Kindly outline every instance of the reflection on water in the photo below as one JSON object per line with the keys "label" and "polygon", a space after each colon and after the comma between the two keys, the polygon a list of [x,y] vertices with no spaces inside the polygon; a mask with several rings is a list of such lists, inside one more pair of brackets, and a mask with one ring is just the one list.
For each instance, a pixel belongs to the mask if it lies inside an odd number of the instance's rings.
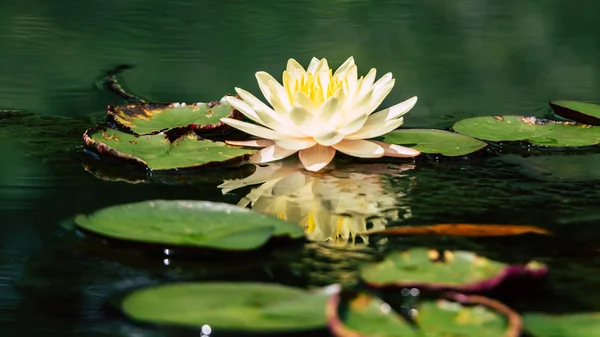
{"label": "reflection on water", "polygon": [[[226,193],[238,188],[250,185],[261,184],[240,200],[238,206],[248,207],[259,212],[275,216],[281,219],[297,223],[304,227],[309,239],[344,244],[350,240],[354,244],[357,233],[364,243],[368,243],[368,236],[359,234],[369,229],[383,229],[388,222],[412,216],[410,208],[403,200],[407,191],[398,191],[398,187],[393,188],[381,173],[364,173],[382,168],[381,165],[355,165],[337,169],[328,173],[317,174],[300,169],[302,164],[293,159],[282,163],[274,163],[264,166],[258,166],[253,174],[244,179],[227,181],[219,186]],[[411,179],[400,174],[400,172],[415,168],[411,164],[394,166],[396,177],[404,177],[407,189]]]}

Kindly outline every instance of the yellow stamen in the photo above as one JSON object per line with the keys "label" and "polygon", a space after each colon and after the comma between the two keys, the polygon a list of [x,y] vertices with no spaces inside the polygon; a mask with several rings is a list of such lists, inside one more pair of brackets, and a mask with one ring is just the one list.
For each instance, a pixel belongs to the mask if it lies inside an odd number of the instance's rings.
{"label": "yellow stamen", "polygon": [[291,75],[286,71],[283,72],[283,80],[282,80],[284,88],[292,105],[294,104],[294,97],[297,92],[302,92],[308,96],[317,106],[322,104],[326,99],[332,96],[339,88],[349,88],[346,78],[341,79],[333,76],[332,70],[329,68],[329,82],[325,91],[320,77],[310,72],[303,74],[301,78],[298,78],[293,81],[291,79]]}

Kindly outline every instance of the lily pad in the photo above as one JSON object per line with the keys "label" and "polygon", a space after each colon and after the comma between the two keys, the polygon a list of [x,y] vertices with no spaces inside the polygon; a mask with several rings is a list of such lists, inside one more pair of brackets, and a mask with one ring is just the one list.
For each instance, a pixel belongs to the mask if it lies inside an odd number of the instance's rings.
{"label": "lily pad", "polygon": [[139,135],[153,134],[170,129],[190,126],[195,131],[201,134],[208,133],[215,133],[231,128],[220,121],[223,117],[236,118],[240,118],[239,113],[224,100],[205,103],[195,103],[191,104],[179,103],[134,103],[109,107],[107,118],[110,122],[114,122],[120,126]]}
{"label": "lily pad", "polygon": [[574,121],[591,125],[600,125],[600,105],[592,103],[576,101],[562,100],[558,100],[552,101],[549,104],[555,113],[560,116]]}
{"label": "lily pad", "polygon": [[562,315],[553,315],[537,313],[527,313],[522,316],[525,324],[525,330],[535,337],[591,337],[600,335],[600,312],[584,313]]}
{"label": "lily pad", "polygon": [[304,231],[300,226],[232,205],[206,201],[176,200],[153,200],[142,202],[112,206],[97,211],[89,215],[78,214],[75,219],[78,228],[107,238],[168,246],[179,246],[231,250],[252,250],[262,246],[273,237],[288,237],[296,239],[304,237]]}
{"label": "lily pad", "polygon": [[[339,295],[333,295],[328,303],[327,312],[328,323],[333,334],[338,337],[364,337],[457,336],[489,337],[504,336],[518,337],[521,329],[521,322],[518,314],[494,300],[478,297],[474,300],[466,296],[459,297],[464,301],[457,302],[454,298],[432,299],[424,300],[412,308],[402,307],[408,311],[402,316],[394,311],[390,305],[379,298],[364,294],[360,294],[348,302],[346,306],[339,306]],[[477,306],[464,306],[464,302]],[[493,309],[487,305],[493,304]]]}
{"label": "lily pad", "polygon": [[153,170],[166,170],[210,166],[228,165],[243,162],[247,155],[257,152],[256,151],[227,145],[223,142],[218,142],[202,139],[192,132],[185,134],[172,142],[163,134],[138,136],[112,129],[94,128],[86,131],[83,136],[84,146],[103,157],[112,157],[127,162],[131,162],[143,165]]}
{"label": "lily pad", "polygon": [[407,129],[405,130],[394,131],[385,135],[381,140],[387,143],[396,144],[416,149],[423,153],[432,154],[440,154],[446,156],[463,156],[480,150],[486,147],[486,143],[481,141],[461,134],[442,130],[428,129]]}
{"label": "lily pad", "polygon": [[486,116],[465,119],[457,122],[453,125],[453,129],[457,132],[476,138],[488,141],[526,141],[532,144],[550,147],[575,147],[597,145],[600,141],[600,127],[596,127],[588,125],[571,122],[560,122],[533,117],[515,116]]}
{"label": "lily pad", "polygon": [[547,274],[546,267],[536,262],[532,262],[526,265],[508,265],[479,256],[475,253],[464,251],[444,251],[441,255],[438,251],[419,248],[405,251],[397,251],[390,253],[382,262],[364,266],[360,271],[362,279],[372,287],[394,287],[407,288],[416,287],[436,291],[457,290],[465,292],[480,292],[489,290],[498,286],[507,278],[520,277],[538,279]]}
{"label": "lily pad", "polygon": [[129,318],[140,322],[198,327],[208,324],[214,332],[222,331],[269,332],[284,332],[314,330],[326,327],[325,306],[329,295],[328,291],[309,292],[301,289],[275,284],[251,283],[178,283],[141,289],[126,296],[122,304],[122,309]]}

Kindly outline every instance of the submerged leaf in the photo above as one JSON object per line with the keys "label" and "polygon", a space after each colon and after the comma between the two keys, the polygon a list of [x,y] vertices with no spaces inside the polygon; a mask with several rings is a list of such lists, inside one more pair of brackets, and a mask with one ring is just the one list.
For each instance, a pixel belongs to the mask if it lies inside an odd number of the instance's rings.
{"label": "submerged leaf", "polygon": [[97,153],[102,157],[108,156],[127,162],[131,162],[143,165],[153,170],[166,170],[206,166],[227,165],[243,162],[246,156],[257,151],[229,146],[222,142],[217,142],[198,138],[195,134],[191,133],[186,134],[172,142],[163,134],[138,136],[111,129],[98,128],[87,130],[83,137],[85,147]]}
{"label": "submerged leaf", "polygon": [[416,287],[435,291],[456,290],[467,292],[479,292],[489,290],[498,286],[508,277],[521,277],[537,279],[547,274],[545,266],[532,262],[526,265],[509,265],[482,257],[474,253],[465,251],[440,251],[417,248],[401,252],[397,251],[390,254],[382,262],[363,266],[360,272],[362,279],[372,287],[385,287],[390,286],[403,288]]}
{"label": "submerged leaf", "polygon": [[600,143],[600,127],[596,127],[588,125],[571,122],[558,122],[534,117],[514,116],[487,116],[470,118],[459,121],[453,125],[453,129],[457,132],[476,138],[489,141],[526,141],[532,144],[550,147],[574,147],[595,145]]}
{"label": "submerged leaf", "polygon": [[89,215],[79,215],[74,218],[78,228],[99,235],[114,239],[170,246],[179,246],[231,250],[249,250],[261,247],[272,237],[283,237],[300,238],[304,236],[302,228],[294,224],[228,204],[205,201],[171,200],[152,200],[142,202],[112,206],[97,211]]}
{"label": "submerged leaf", "polygon": [[139,135],[153,134],[170,129],[189,126],[195,131],[201,134],[206,133],[213,133],[225,130],[230,130],[231,128],[220,121],[223,117],[234,118],[239,118],[239,113],[224,100],[207,103],[195,103],[187,105],[183,103],[137,103],[121,105],[110,107],[107,115],[107,119],[112,122]]}
{"label": "submerged leaf", "polygon": [[555,101],[551,101],[549,104],[555,113],[560,116],[574,121],[591,125],[600,125],[600,105],[586,102],[562,100],[557,100]]}
{"label": "submerged leaf", "polygon": [[225,331],[280,332],[302,331],[326,328],[325,307],[329,295],[327,291],[308,292],[301,289],[275,284],[253,283],[224,283],[178,283],[147,288],[135,291],[127,296],[122,303],[122,308],[126,315],[133,320],[150,323],[180,325],[198,327],[208,324],[216,334]]}
{"label": "submerged leaf", "polygon": [[482,224],[481,224],[436,224],[438,225],[410,227],[394,227],[382,229],[371,230],[360,234],[369,235],[375,234],[392,235],[436,235],[459,236],[503,236],[518,235],[530,233],[546,235],[552,235],[550,231],[535,226],[519,225]]}
{"label": "submerged leaf", "polygon": [[463,156],[480,150],[486,147],[486,143],[476,139],[457,133],[450,132],[442,130],[428,129],[405,129],[391,132],[385,135],[381,140],[387,143],[395,144],[413,148],[423,153],[432,154],[440,154],[446,156]]}

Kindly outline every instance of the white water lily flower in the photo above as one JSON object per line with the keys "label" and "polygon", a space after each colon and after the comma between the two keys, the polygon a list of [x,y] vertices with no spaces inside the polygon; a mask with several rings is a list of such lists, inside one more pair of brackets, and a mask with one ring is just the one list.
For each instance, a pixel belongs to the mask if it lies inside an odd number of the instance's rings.
{"label": "white water lily flower", "polygon": [[415,105],[417,100],[416,96],[389,108],[373,113],[390,92],[396,82],[391,73],[386,74],[375,82],[376,70],[372,68],[366,76],[359,78],[354,60],[352,56],[333,73],[326,60],[313,58],[306,70],[293,58],[288,61],[287,68],[283,73],[283,85],[266,72],[257,72],[256,76],[260,89],[271,108],[246,90],[235,88],[240,98],[232,97],[225,98],[231,105],[259,125],[229,118],[221,119],[224,123],[262,139],[247,141],[226,141],[232,145],[264,148],[251,158],[255,163],[264,163],[279,160],[298,152],[304,168],[310,171],[319,171],[333,160],[336,151],[357,157],[368,158],[376,158],[384,156],[399,157],[413,157],[419,155],[419,151],[406,147],[367,139],[378,137],[396,129],[403,124],[403,115]]}

